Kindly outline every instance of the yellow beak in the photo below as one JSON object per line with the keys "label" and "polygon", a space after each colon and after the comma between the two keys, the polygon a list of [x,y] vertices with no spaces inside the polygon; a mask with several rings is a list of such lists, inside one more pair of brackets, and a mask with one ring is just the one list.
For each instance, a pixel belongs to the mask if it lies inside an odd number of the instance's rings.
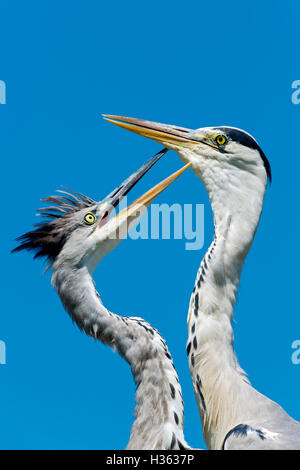
{"label": "yellow beak", "polygon": [[146,209],[154,199],[172,183],[189,167],[190,167],[191,163],[189,163],[184,166],[162,181],[149,190],[144,194],[127,207],[118,213],[115,217],[116,219],[125,216],[126,219],[136,215],[138,213],[140,213],[143,208]]}
{"label": "yellow beak", "polygon": [[148,121],[140,119],[121,116],[109,115],[103,115],[104,119],[120,127],[131,131],[135,133],[154,140],[160,143],[177,145],[182,146],[190,146],[201,142],[193,130],[181,127]]}
{"label": "yellow beak", "polygon": [[135,133],[154,140],[162,144],[167,148],[177,150],[181,147],[185,147],[192,148],[199,143],[207,145],[216,149],[219,148],[213,144],[208,140],[206,135],[197,130],[189,129],[177,126],[164,124],[140,119],[128,117],[112,115],[103,115],[104,119],[120,127],[131,131]]}

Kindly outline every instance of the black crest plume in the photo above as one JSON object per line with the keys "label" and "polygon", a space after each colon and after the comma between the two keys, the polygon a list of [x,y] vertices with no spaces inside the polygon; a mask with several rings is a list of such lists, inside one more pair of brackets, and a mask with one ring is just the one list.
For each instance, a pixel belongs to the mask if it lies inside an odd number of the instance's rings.
{"label": "black crest plume", "polygon": [[23,250],[27,250],[35,252],[34,258],[46,257],[52,263],[61,250],[73,225],[68,225],[73,214],[78,211],[96,205],[95,201],[80,193],[67,189],[71,192],[58,190],[62,195],[51,196],[41,200],[52,205],[38,209],[39,215],[47,219],[40,223],[34,225],[35,229],[24,234],[16,239],[21,244],[11,251],[16,252]]}
{"label": "black crest plume", "polygon": [[271,184],[272,178],[271,165],[265,154],[257,142],[251,135],[246,132],[236,128],[226,127],[227,126],[223,126],[216,128],[224,131],[228,137],[229,137],[234,141],[253,149],[258,150],[259,153],[264,165],[268,180]]}

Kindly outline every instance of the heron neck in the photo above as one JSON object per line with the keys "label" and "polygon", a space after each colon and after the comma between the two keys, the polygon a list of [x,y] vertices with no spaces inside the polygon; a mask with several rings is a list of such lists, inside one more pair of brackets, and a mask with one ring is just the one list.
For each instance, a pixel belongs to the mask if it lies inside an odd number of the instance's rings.
{"label": "heron neck", "polygon": [[119,316],[106,309],[96,289],[91,275],[85,266],[76,269],[64,265],[53,270],[52,283],[60,297],[65,308],[81,330],[115,349],[130,365],[134,380],[137,386],[136,395],[135,419],[132,428],[127,449],[179,449],[180,445],[188,447],[183,437],[183,405],[180,385],[176,371],[166,344],[158,332],[148,323],[141,318]]}
{"label": "heron neck", "polygon": [[233,336],[232,323],[233,311],[243,263],[251,245],[259,221],[263,199],[264,191],[256,201],[241,201],[235,206],[228,202],[225,194],[216,200],[210,192],[209,194],[214,216],[215,232],[213,241],[206,253],[199,268],[190,302],[188,320],[188,338],[187,349],[192,380],[203,426],[204,437],[209,448],[214,449],[220,448],[227,432],[233,427],[251,415],[249,395],[254,390],[250,385],[245,373],[240,367],[233,348]]}

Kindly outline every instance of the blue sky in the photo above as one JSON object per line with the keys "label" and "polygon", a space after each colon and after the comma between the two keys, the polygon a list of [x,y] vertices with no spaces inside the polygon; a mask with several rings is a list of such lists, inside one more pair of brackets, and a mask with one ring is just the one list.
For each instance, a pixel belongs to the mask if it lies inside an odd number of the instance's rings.
{"label": "blue sky", "polygon": [[[245,128],[258,139],[272,165],[274,182],[267,192],[262,218],[253,247],[245,264],[235,314],[235,347],[240,362],[256,388],[279,403],[296,419],[300,420],[299,384],[300,366],[292,363],[292,342],[300,338],[298,297],[299,181],[299,137],[300,105],[291,104],[292,82],[300,78],[298,35],[300,7],[297,1],[219,1],[153,2],[47,1],[1,1],[0,77],[7,85],[7,104],[0,105],[1,153],[2,249],[0,339],[7,344],[7,365],[0,365],[0,447],[6,449],[98,449],[125,448],[128,439],[134,407],[134,386],[128,365],[108,348],[84,336],[72,323],[50,285],[50,274],[42,275],[43,263],[32,261],[30,254],[9,255],[15,245],[14,238],[31,227],[41,198],[51,194],[63,184],[99,200],[160,148],[158,144],[121,130],[101,120],[100,113],[127,115],[188,127],[230,125]],[[197,269],[212,236],[212,214],[205,191],[192,171],[188,171],[155,202],[205,203],[205,247],[199,252],[186,251],[182,240],[127,240],[101,262],[95,273],[97,287],[107,307],[116,313],[142,316],[158,328],[167,341],[181,380],[185,405],[185,436],[192,447],[204,447],[200,423],[191,384],[185,350],[187,308]],[[169,152],[132,191],[132,199],[182,165],[175,152]]]}

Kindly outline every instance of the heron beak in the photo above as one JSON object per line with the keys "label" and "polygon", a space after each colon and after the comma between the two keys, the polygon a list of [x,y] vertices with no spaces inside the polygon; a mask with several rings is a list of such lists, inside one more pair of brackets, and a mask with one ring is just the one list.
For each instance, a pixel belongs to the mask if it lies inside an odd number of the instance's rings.
{"label": "heron beak", "polygon": [[103,118],[107,121],[112,123],[120,127],[131,131],[135,133],[154,140],[165,145],[168,149],[168,146],[187,147],[193,148],[197,144],[202,143],[213,146],[205,140],[205,136],[197,133],[195,130],[185,128],[172,125],[168,125],[160,123],[134,118],[112,115],[103,115]]}
{"label": "heron beak", "polygon": [[149,190],[144,194],[127,207],[118,213],[115,217],[116,220],[123,217],[124,215],[126,219],[128,219],[138,214],[140,219],[141,214],[150,204],[154,199],[170,185],[189,167],[192,165],[189,163],[184,166],[162,181]]}
{"label": "heron beak", "polygon": [[113,208],[114,208],[119,204],[123,197],[127,195],[128,193],[136,184],[152,167],[167,151],[167,149],[163,149],[151,158],[144,164],[135,172],[131,175],[109,194],[101,203],[101,204],[105,203]]}
{"label": "heron beak", "polygon": [[[163,149],[151,158],[120,185],[115,189],[99,203],[99,211],[102,216],[100,215],[98,223],[94,226],[94,231],[97,227],[102,228],[108,221],[112,211],[136,184],[150,169],[167,151],[167,149]],[[181,175],[190,165],[189,163],[158,184],[148,191],[129,206],[127,207],[110,220],[110,222],[118,218],[118,222],[125,219],[130,219],[136,215],[140,218],[144,210],[150,205],[151,201]]]}

